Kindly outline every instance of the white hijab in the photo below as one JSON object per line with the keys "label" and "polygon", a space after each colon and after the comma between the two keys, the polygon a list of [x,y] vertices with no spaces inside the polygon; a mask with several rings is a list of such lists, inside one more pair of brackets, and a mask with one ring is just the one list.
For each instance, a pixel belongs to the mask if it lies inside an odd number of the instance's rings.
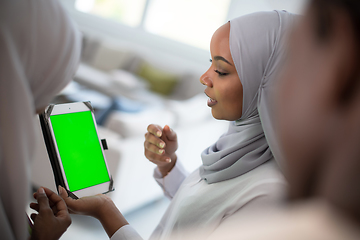
{"label": "white hijab", "polygon": [[285,46],[285,39],[289,28],[293,23],[295,16],[285,11],[273,11],[269,12],[259,12],[236,18],[230,21],[230,30],[229,41],[231,54],[238,74],[243,87],[243,100],[242,117],[238,120],[230,123],[229,130],[214,144],[203,151],[202,156],[203,165],[200,168],[200,176],[209,183],[214,183],[230,179],[241,175],[274,158],[273,155],[280,161],[281,157],[277,139],[276,139],[273,121],[274,116],[271,94],[275,86],[278,72],[282,65]]}
{"label": "white hijab", "polygon": [[57,0],[34,0],[30,1],[14,0],[2,0],[0,4],[0,131],[0,231],[2,239],[27,239],[25,208],[30,196],[29,169],[29,162],[32,158],[35,141],[34,118],[36,110],[46,106],[54,96],[58,92],[70,81],[76,69],[80,54],[80,35],[69,19]]}

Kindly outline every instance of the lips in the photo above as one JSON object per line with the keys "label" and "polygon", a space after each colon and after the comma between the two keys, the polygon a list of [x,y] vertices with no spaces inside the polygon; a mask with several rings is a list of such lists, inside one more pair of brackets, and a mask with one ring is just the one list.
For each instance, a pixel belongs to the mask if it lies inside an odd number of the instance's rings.
{"label": "lips", "polygon": [[205,91],[205,93],[209,98],[207,102],[207,104],[210,108],[211,107],[217,104],[217,102],[214,98],[213,100]]}
{"label": "lips", "polygon": [[217,101],[213,99],[209,98],[207,102],[207,104],[210,108],[211,107],[217,104]]}

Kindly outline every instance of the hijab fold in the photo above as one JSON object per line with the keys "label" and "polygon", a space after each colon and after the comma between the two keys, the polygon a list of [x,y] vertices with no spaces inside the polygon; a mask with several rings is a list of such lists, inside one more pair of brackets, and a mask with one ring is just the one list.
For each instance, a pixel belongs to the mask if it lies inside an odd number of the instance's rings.
{"label": "hijab fold", "polygon": [[200,177],[209,183],[214,183],[230,179],[241,175],[274,158],[281,164],[282,159],[275,133],[274,117],[272,93],[276,83],[278,72],[282,65],[284,56],[285,42],[288,31],[296,16],[285,11],[272,11],[270,12],[259,12],[239,17],[230,21],[230,29],[229,42],[231,55],[241,82],[243,87],[243,107],[241,118],[234,122],[230,122],[228,130],[225,134],[221,136],[217,142],[203,151],[201,155],[203,164],[200,168]]}

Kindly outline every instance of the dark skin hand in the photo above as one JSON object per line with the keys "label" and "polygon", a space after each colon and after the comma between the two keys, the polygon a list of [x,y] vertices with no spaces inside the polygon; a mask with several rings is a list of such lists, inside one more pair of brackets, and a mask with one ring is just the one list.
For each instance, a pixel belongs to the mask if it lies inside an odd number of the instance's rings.
{"label": "dark skin hand", "polygon": [[30,207],[39,213],[35,213],[31,214],[31,218],[34,222],[33,230],[32,231],[31,240],[52,240],[59,239],[63,233],[67,230],[71,223],[71,219],[66,205],[63,199],[51,190],[47,188],[39,188],[37,192],[35,192],[33,196],[37,201],[37,203],[31,203]]}
{"label": "dark skin hand", "polygon": [[144,149],[144,153],[146,158],[158,166],[158,168],[164,178],[172,169],[175,165],[177,159],[177,155],[175,153],[178,147],[177,136],[175,132],[171,130],[171,129],[167,124],[163,129],[159,126],[154,124],[150,124],[147,129],[148,132],[145,134]]}

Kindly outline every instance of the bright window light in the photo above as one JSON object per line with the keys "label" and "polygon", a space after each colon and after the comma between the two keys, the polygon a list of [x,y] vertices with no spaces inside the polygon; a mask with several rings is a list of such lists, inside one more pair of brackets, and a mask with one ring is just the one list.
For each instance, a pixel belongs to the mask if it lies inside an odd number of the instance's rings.
{"label": "bright window light", "polygon": [[149,6],[145,21],[145,29],[150,32],[156,34],[207,50],[209,50],[210,41],[212,35],[216,29],[225,23],[229,7],[230,0],[166,0],[151,0]]}
{"label": "bright window light", "polygon": [[181,42],[187,44],[204,49],[209,50],[210,41],[212,35],[216,29],[225,23],[231,0],[139,0],[75,0],[75,8],[80,11],[115,20],[123,24],[133,27],[142,27],[145,31]]}
{"label": "bright window light", "polygon": [[136,27],[140,25],[144,11],[145,3],[146,5],[146,0],[76,0],[75,4],[75,8],[80,11],[100,16],[106,18],[112,19],[132,27]]}

